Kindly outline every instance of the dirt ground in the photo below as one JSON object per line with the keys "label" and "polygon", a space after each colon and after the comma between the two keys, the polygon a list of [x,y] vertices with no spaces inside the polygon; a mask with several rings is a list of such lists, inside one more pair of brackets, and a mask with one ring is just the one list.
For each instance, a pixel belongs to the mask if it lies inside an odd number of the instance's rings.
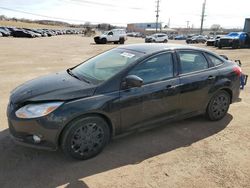
{"label": "dirt ground", "polygon": [[[10,91],[22,83],[39,76],[62,70],[73,66],[94,55],[116,46],[117,45],[98,45],[92,44],[92,38],[87,38],[80,36],[58,36],[49,38],[24,39],[6,38],[0,38],[0,123],[0,188],[25,187],[40,188],[49,187],[103,188],[117,187],[132,188],[153,187],[157,188],[176,187],[180,188],[195,187],[236,187],[250,187],[250,87],[249,82],[245,90],[241,92],[241,102],[231,105],[228,115],[219,122],[210,122],[202,117],[197,117],[179,122],[170,123],[151,130],[132,134],[112,141],[101,154],[94,158],[86,161],[75,161],[64,157],[61,152],[53,152],[43,151],[27,148],[14,144],[9,135],[7,127],[6,108]],[[212,50],[225,55],[232,59],[242,59],[244,73],[250,74],[250,49],[225,49],[219,50],[209,47]],[[127,43],[134,43],[143,42],[143,39],[136,39],[130,38]],[[206,45],[198,45],[204,47]]]}

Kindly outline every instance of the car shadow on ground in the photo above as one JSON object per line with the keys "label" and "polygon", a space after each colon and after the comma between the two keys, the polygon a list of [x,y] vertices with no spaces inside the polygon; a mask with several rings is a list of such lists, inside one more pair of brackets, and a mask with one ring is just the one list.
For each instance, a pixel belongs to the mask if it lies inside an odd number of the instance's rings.
{"label": "car shadow on ground", "polygon": [[78,161],[67,158],[60,152],[51,152],[32,149],[16,145],[10,138],[8,130],[5,130],[0,133],[0,187],[54,187],[64,185],[69,188],[72,187],[77,187],[86,188],[88,187],[83,181],[79,180],[85,177],[100,173],[127,165],[136,164],[150,158],[176,149],[182,147],[186,147],[196,142],[213,135],[221,131],[228,126],[233,117],[228,113],[225,118],[216,122],[212,122],[207,120],[201,116],[192,118],[178,122],[169,123],[150,130],[134,133],[112,141],[104,150],[101,154],[94,158],[86,161]]}

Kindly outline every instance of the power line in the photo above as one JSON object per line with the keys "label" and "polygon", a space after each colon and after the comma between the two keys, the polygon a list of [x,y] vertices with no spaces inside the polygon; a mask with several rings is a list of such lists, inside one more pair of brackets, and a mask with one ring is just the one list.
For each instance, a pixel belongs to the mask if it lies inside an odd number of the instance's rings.
{"label": "power line", "polygon": [[131,7],[116,5],[115,4],[103,3],[93,1],[83,0],[71,0],[71,2],[70,2],[66,0],[64,0],[65,3],[74,4],[82,5],[84,4],[95,5],[109,7],[109,8],[112,7],[129,9],[138,10],[142,10],[142,8],[138,7]]}
{"label": "power line", "polygon": [[[87,22],[91,22],[88,20],[89,21],[85,20],[72,19],[66,18],[56,17],[43,15],[41,14],[33,13],[21,10],[13,9],[5,7],[1,7],[0,5],[0,9],[6,10],[9,11],[21,13],[35,16],[46,18],[57,20],[64,21],[78,22],[82,23]],[[104,23],[102,22],[92,22],[90,23],[97,24]],[[126,23],[109,23],[112,24],[119,24],[117,25],[124,24],[128,24]]]}

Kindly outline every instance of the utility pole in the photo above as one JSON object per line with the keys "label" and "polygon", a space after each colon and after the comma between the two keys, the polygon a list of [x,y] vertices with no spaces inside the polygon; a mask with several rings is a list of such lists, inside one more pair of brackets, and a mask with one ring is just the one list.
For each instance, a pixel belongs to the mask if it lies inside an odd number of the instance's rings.
{"label": "utility pole", "polygon": [[201,21],[200,34],[201,36],[203,32],[203,25],[205,14],[206,0],[204,0],[204,2],[202,6],[202,10]]}
{"label": "utility pole", "polygon": [[189,31],[189,25],[190,21],[186,21],[187,23],[187,31],[186,31],[188,35]]}
{"label": "utility pole", "polygon": [[168,28],[170,28],[170,19],[169,17],[168,24]]}
{"label": "utility pole", "polygon": [[156,3],[157,3],[156,10],[156,33],[158,31],[158,27],[159,13],[159,4],[160,0],[157,0]]}
{"label": "utility pole", "polygon": [[188,30],[189,26],[190,21],[186,21],[187,23],[187,28]]}

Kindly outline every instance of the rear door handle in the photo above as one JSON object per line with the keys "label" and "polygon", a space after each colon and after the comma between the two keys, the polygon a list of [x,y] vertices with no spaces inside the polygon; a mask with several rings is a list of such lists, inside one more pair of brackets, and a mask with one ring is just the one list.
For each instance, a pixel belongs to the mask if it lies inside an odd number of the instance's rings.
{"label": "rear door handle", "polygon": [[213,80],[217,77],[211,75],[209,76],[208,76],[207,80]]}

